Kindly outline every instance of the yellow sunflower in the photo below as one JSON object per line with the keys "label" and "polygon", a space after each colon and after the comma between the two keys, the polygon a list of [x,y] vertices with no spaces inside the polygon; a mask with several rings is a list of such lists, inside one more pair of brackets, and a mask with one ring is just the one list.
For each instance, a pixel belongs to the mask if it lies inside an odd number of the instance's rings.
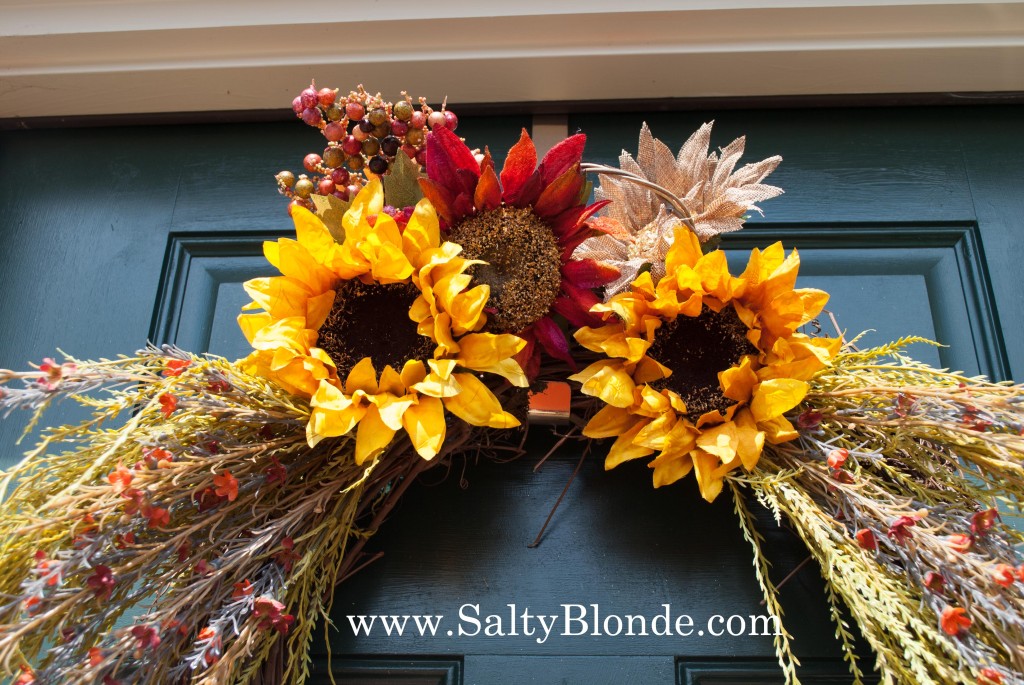
{"label": "yellow sunflower", "polygon": [[521,368],[512,358],[526,343],[515,335],[478,332],[486,323],[485,307],[490,293],[487,284],[470,288],[471,277],[464,272],[478,262],[460,258],[461,246],[441,241],[437,215],[428,200],[420,201],[403,230],[385,210],[381,181],[373,180],[357,195],[343,217],[344,241],[338,244],[317,216],[299,207],[292,210],[297,239],[264,243],[265,256],[283,275],[249,280],[244,287],[254,301],[244,308],[261,312],[240,314],[238,322],[254,350],[241,364],[245,370],[274,380],[290,392],[310,399],[312,410],[306,433],[309,443],[346,434],[356,427],[356,461],[360,464],[380,454],[400,428],[406,431],[419,455],[429,460],[439,452],[445,437],[445,409],[472,425],[507,428],[518,425],[478,375],[492,372],[523,388],[528,384]]}
{"label": "yellow sunflower", "polygon": [[794,289],[800,258],[795,250],[787,257],[780,242],[752,253],[746,270],[738,277],[730,275],[723,251],[703,254],[697,236],[681,227],[666,258],[666,275],[655,285],[649,273],[641,274],[628,290],[591,309],[603,315],[608,325],[580,329],[575,336],[584,347],[607,355],[571,378],[582,383],[582,391],[607,403],[588,423],[583,433],[590,438],[617,437],[607,457],[606,469],[658,452],[651,462],[655,487],[673,483],[694,469],[703,498],[710,502],[721,492],[724,476],[741,465],[749,471],[757,464],[765,441],[775,444],[794,439],[798,434],[783,414],[801,402],[808,390],[807,380],[830,363],[842,343],[839,339],[813,338],[796,331],[820,313],[829,295],[816,289]]}

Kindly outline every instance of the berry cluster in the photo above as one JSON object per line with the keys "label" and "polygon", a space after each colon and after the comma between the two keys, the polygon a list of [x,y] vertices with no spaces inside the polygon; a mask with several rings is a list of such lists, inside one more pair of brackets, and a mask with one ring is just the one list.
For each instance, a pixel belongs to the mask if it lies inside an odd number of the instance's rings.
{"label": "berry cluster", "polygon": [[440,110],[433,110],[422,97],[415,106],[410,96],[403,92],[402,99],[394,103],[386,102],[379,93],[371,96],[362,85],[340,99],[338,89],[317,88],[312,84],[293,100],[292,109],[307,125],[319,128],[328,142],[322,154],[310,153],[303,159],[303,166],[312,176],[283,171],[276,176],[280,192],[292,199],[292,204],[313,209],[312,195],[332,195],[342,200],[349,200],[363,185],[366,171],[378,176],[388,173],[398,154],[402,153],[422,167],[426,164],[426,137],[430,129],[446,128],[454,131],[458,125],[458,117],[443,104]]}

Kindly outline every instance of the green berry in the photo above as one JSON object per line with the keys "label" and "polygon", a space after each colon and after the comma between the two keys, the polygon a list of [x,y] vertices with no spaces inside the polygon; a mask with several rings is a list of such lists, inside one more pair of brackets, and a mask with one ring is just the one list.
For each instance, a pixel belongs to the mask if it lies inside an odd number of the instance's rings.
{"label": "green berry", "polygon": [[294,191],[297,196],[304,199],[308,198],[314,192],[314,183],[305,177],[300,177],[295,183]]}
{"label": "green berry", "polygon": [[377,137],[370,137],[362,143],[362,152],[364,155],[371,156],[376,155],[380,150],[381,145]]}
{"label": "green berry", "polygon": [[324,150],[323,159],[323,164],[329,168],[336,169],[344,164],[346,154],[339,146],[332,146]]}
{"label": "green berry", "polygon": [[406,101],[398,101],[393,107],[393,113],[396,118],[402,121],[408,121],[412,118],[414,110],[412,104]]}

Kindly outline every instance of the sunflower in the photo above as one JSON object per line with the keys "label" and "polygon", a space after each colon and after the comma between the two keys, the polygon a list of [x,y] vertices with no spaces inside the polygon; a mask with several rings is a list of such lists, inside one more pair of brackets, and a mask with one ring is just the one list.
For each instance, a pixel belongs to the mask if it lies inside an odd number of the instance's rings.
{"label": "sunflower", "polygon": [[490,289],[486,284],[470,288],[471,277],[466,270],[479,263],[460,256],[461,247],[451,242],[441,243],[438,218],[429,200],[419,201],[403,231],[384,210],[384,194],[380,180],[373,180],[357,195],[343,217],[344,241],[338,244],[317,216],[299,207],[292,210],[297,239],[264,243],[265,256],[283,275],[249,280],[244,287],[254,301],[244,308],[264,311],[239,315],[239,324],[254,350],[241,364],[245,370],[273,379],[290,392],[308,398],[312,409],[306,433],[311,447],[324,438],[345,435],[356,427],[356,462],[362,463],[380,453],[399,429],[405,429],[418,453],[427,460],[437,455],[444,441],[446,428],[444,409],[472,425],[507,429],[519,424],[478,376],[482,373],[498,374],[520,388],[528,383],[514,356],[526,343],[515,335],[483,332]]}
{"label": "sunflower", "polygon": [[427,139],[426,179],[420,179],[422,189],[450,230],[450,238],[464,247],[466,257],[487,262],[473,267],[473,278],[491,286],[488,330],[498,333],[514,333],[527,341],[518,358],[532,379],[539,369],[540,348],[576,369],[565,333],[551,317],[560,313],[572,326],[598,325],[601,321],[589,311],[599,300],[590,289],[604,285],[619,275],[616,269],[592,260],[571,260],[572,252],[586,239],[599,233],[586,220],[607,203],[584,204],[584,177],[579,168],[586,137],[578,133],[554,146],[537,165],[537,151],[526,130],[509,152],[499,176],[487,151],[479,162],[467,146],[451,131],[438,127]]}
{"label": "sunflower", "polygon": [[649,273],[640,274],[629,290],[592,309],[606,317],[605,326],[580,328],[575,337],[584,347],[607,355],[571,378],[582,383],[582,393],[600,398],[606,405],[589,420],[583,433],[590,438],[617,437],[606,459],[606,469],[658,452],[651,463],[655,488],[673,483],[694,469],[702,495],[709,503],[722,491],[724,475],[742,465],[748,471],[758,463],[765,441],[776,444],[794,439],[798,434],[783,414],[801,402],[808,390],[808,380],[828,365],[842,343],[839,339],[813,338],[796,331],[820,313],[829,295],[816,289],[794,289],[800,258],[795,250],[787,257],[780,242],[762,251],[753,250],[745,271],[738,278],[730,275],[724,252],[717,250],[703,255],[698,238],[686,228],[679,228],[666,258],[666,274],[655,286]]}

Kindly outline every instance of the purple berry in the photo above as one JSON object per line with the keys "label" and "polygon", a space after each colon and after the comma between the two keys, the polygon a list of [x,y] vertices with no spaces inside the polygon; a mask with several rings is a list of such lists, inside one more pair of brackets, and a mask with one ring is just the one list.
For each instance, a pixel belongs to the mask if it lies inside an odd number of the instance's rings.
{"label": "purple berry", "polygon": [[387,136],[380,141],[380,151],[385,155],[392,158],[398,151],[401,145],[399,138],[395,136]]}
{"label": "purple berry", "polygon": [[447,110],[443,112],[445,127],[452,131],[456,129],[458,125],[458,119],[456,115],[451,111]]}
{"label": "purple berry", "polygon": [[349,155],[360,155],[362,148],[362,142],[358,140],[355,136],[349,135],[344,138],[341,144],[343,150]]}
{"label": "purple berry", "polygon": [[318,94],[316,90],[311,87],[301,91],[300,97],[304,108],[308,109],[311,108],[315,108],[318,104]]}
{"label": "purple berry", "polygon": [[319,109],[314,107],[303,110],[301,117],[306,124],[312,126],[318,126],[322,121],[322,115]]}
{"label": "purple berry", "polygon": [[328,141],[335,142],[342,140],[346,135],[346,128],[339,122],[335,121],[327,124],[323,131],[324,135]]}
{"label": "purple berry", "polygon": [[378,175],[382,175],[388,171],[388,162],[384,157],[378,156],[374,156],[369,161],[368,165],[371,172]]}
{"label": "purple berry", "polygon": [[305,108],[302,102],[301,96],[296,96],[293,100],[292,104],[292,108],[296,115],[300,116]]}
{"label": "purple berry", "polygon": [[349,172],[343,168],[337,168],[331,173],[331,178],[337,188],[343,188],[348,184],[350,176]]}

